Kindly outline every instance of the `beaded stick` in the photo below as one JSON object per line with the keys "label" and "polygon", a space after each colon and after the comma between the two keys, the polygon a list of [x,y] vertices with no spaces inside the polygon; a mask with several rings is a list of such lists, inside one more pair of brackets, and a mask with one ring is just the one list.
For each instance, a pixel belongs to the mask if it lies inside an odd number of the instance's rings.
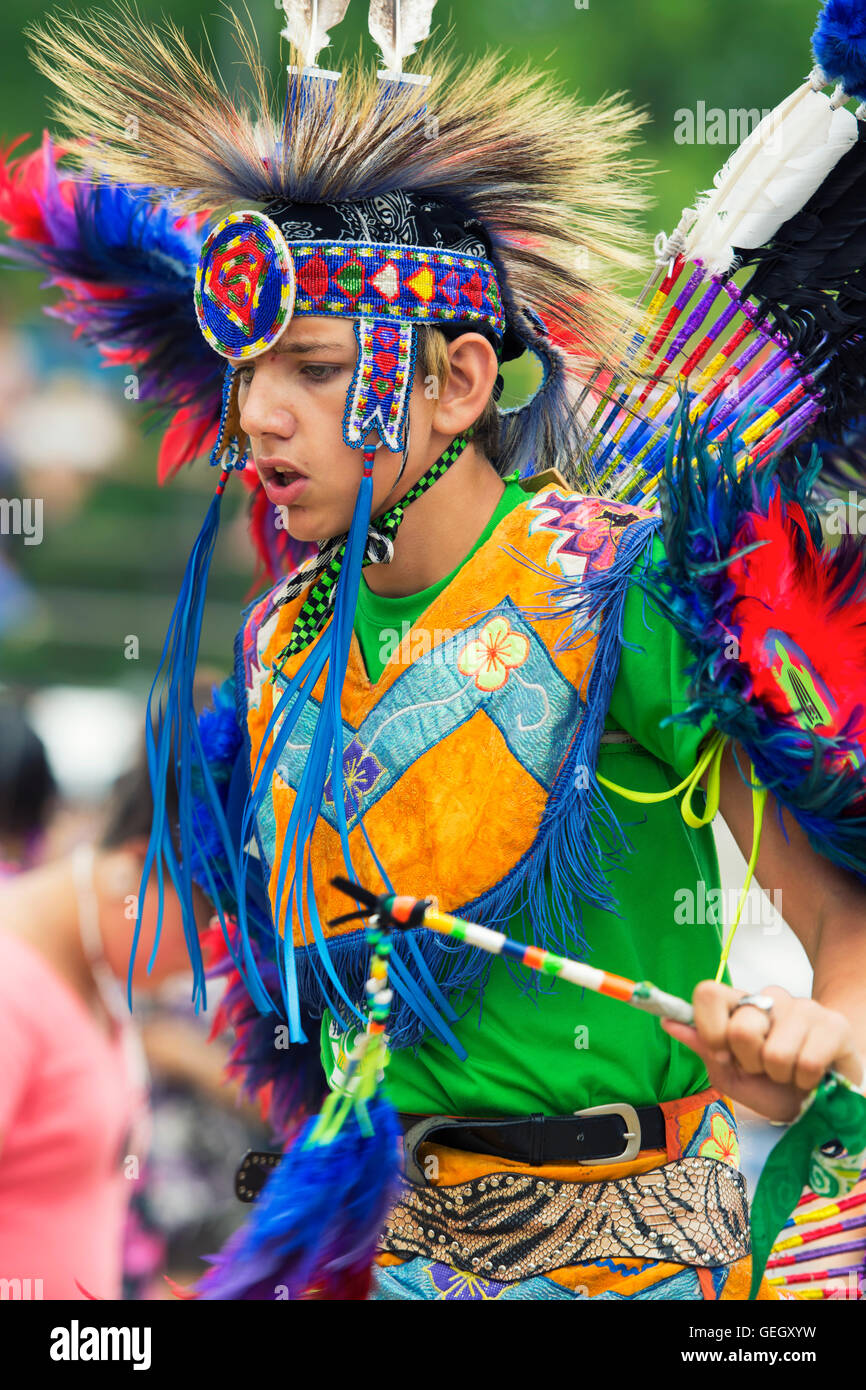
{"label": "beaded stick", "polygon": [[799,1234],[777,1241],[773,1248],[774,1255],[796,1247],[806,1246],[827,1236],[840,1233],[846,1230],[860,1229],[866,1226],[866,1215],[859,1215],[835,1222],[816,1231]]}
{"label": "beaded stick", "polygon": [[331,884],[368,905],[363,912],[346,914],[334,921],[340,922],[356,916],[373,915],[389,920],[402,928],[422,926],[492,954],[506,956],[542,974],[563,979],[571,983],[614,998],[660,1017],[691,1025],[694,1017],[691,1004],[646,982],[638,982],[552,953],[538,947],[515,942],[500,932],[440,911],[434,899],[418,899],[406,896],[376,895],[344,878],[333,878]]}
{"label": "beaded stick", "polygon": [[857,1265],[841,1267],[837,1269],[827,1268],[815,1271],[792,1273],[786,1277],[782,1276],[768,1277],[768,1283],[773,1286],[815,1283],[824,1279],[846,1278],[852,1275],[858,1276],[858,1283],[864,1272],[864,1267],[862,1263]]}
{"label": "beaded stick", "polygon": [[789,1252],[770,1259],[767,1263],[767,1269],[785,1267],[816,1260],[828,1252],[834,1255],[858,1252],[862,1253],[864,1244],[862,1239],[844,1242],[826,1249],[814,1250],[808,1247]]}
{"label": "beaded stick", "polygon": [[[796,1295],[797,1301],[808,1300],[827,1300],[833,1298],[840,1299],[840,1291],[823,1288],[811,1288],[806,1286],[798,1289]],[[849,1290],[843,1297],[848,1301],[855,1301],[864,1299],[861,1291]]]}
{"label": "beaded stick", "polygon": [[[785,1224],[784,1229],[803,1224],[809,1224],[833,1216],[857,1206],[866,1204],[866,1194],[861,1192],[840,1198],[834,1202],[814,1211],[794,1213]],[[803,1199],[804,1203],[814,1200],[814,1194],[809,1194]]]}
{"label": "beaded stick", "polygon": [[[694,283],[701,270],[678,258],[672,274],[664,279],[634,338],[625,360],[634,356],[642,339],[644,355],[639,368],[649,376],[642,387],[637,383],[627,386],[622,379],[613,399],[604,396],[597,404],[589,426],[599,436],[593,464],[602,493],[621,501],[648,502],[657,485],[672,402],[678,384],[689,377],[714,343],[718,344],[733,321],[735,330],[699,375],[693,409],[703,414],[735,377],[741,378],[736,396],[716,418],[712,434],[720,436],[727,416],[742,409],[761,386],[765,408],[760,421],[753,421],[750,435],[739,441],[740,463],[760,450],[761,457],[791,432],[801,428],[820,407],[813,380],[803,377],[794,364],[790,346],[769,328],[746,298],[732,286],[713,277],[708,287]],[[722,289],[730,301],[719,319],[708,325],[697,344],[689,353],[688,342],[701,331],[708,314]],[[647,398],[680,356],[687,358],[662,392],[652,403]],[[756,355],[774,346],[778,349],[749,380],[742,376]],[[651,338],[651,329],[672,297],[674,302]],[[659,361],[652,363],[670,334],[670,344]],[[700,291],[697,308],[690,307],[695,288]],[[677,291],[681,270],[685,272],[685,285]],[[674,334],[678,319],[686,321]],[[763,438],[772,425],[771,438]]]}

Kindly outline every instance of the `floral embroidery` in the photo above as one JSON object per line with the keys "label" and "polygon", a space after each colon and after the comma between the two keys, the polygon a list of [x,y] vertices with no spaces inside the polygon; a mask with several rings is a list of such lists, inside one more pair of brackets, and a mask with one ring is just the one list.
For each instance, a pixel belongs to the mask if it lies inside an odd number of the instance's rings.
{"label": "floral embroidery", "polygon": [[[371,791],[384,773],[384,769],[374,754],[364,750],[357,738],[353,738],[344,751],[343,760],[343,784],[345,813],[349,821],[357,814],[363,794]],[[332,778],[330,773],[324,785],[324,799],[327,804],[333,804]]]}
{"label": "floral embroidery", "polygon": [[740,1151],[736,1134],[721,1115],[715,1114],[711,1122],[711,1136],[702,1143],[698,1151],[701,1156],[714,1158],[734,1167],[739,1167]]}
{"label": "floral embroidery", "polygon": [[464,676],[472,676],[478,689],[489,692],[501,689],[506,683],[509,670],[523,665],[529,656],[530,644],[527,636],[513,631],[508,618],[496,617],[489,621],[481,631],[478,638],[466,644],[459,654],[458,669]]}
{"label": "floral embroidery", "polygon": [[435,1261],[426,1269],[429,1277],[441,1300],[448,1301],[456,1300],[487,1301],[498,1299],[506,1286],[498,1281],[481,1278],[473,1274],[466,1273]]}

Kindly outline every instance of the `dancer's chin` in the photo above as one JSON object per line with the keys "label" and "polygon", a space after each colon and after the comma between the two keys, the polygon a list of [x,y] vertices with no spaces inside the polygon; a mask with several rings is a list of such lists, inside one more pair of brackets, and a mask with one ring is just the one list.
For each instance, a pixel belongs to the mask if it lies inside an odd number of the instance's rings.
{"label": "dancer's chin", "polygon": [[317,543],[324,537],[329,538],[340,534],[348,528],[341,527],[338,521],[332,521],[311,508],[294,505],[279,508],[282,526],[292,538],[300,542]]}
{"label": "dancer's chin", "polygon": [[277,508],[281,521],[282,526],[295,540],[304,541],[314,539],[309,523],[307,509],[298,505],[282,505]]}

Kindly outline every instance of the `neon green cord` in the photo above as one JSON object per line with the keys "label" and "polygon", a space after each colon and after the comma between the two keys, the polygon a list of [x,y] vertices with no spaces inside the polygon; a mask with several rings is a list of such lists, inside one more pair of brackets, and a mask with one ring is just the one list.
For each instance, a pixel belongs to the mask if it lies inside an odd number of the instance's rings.
{"label": "neon green cord", "polygon": [[[684,791],[681,811],[683,818],[691,828],[697,829],[710,823],[718,810],[720,786],[720,764],[727,736],[718,730],[712,736],[691,773],[676,786],[664,792],[639,792],[618,785],[598,774],[598,782],[631,801],[643,804],[658,803],[669,799]],[[707,801],[704,816],[698,817],[692,809],[692,798],[704,773],[708,768]]]}
{"label": "neon green cord", "polygon": [[718,983],[723,975],[745,903],[759,854],[763,817],[768,793],[767,788],[752,783],[753,833],[751,851],[746,874],[733,922],[725,939],[715,979]]}
{"label": "neon green cord", "polygon": [[[307,1145],[329,1143],[338,1135],[352,1108],[356,1110],[361,1132],[368,1136],[373,1132],[367,1111],[367,1102],[376,1092],[379,1075],[386,1065],[389,1057],[384,1034],[364,1033],[356,1041],[356,1056],[351,1060],[341,1084],[327,1096],[322,1105],[317,1122],[307,1139]],[[357,1076],[357,1084],[352,1086]]]}
{"label": "neon green cord", "polygon": [[[682,817],[691,828],[699,828],[710,823],[716,814],[719,804],[721,759],[728,736],[716,730],[692,772],[675,787],[660,793],[638,792],[618,785],[598,774],[598,781],[630,801],[647,804],[665,801],[681,792],[685,792],[681,806]],[[751,851],[746,874],[733,922],[725,938],[715,978],[718,982],[723,975],[752,880],[759,853],[763,818],[767,795],[767,789],[752,782],[753,835]],[[708,767],[706,808],[703,817],[696,817],[691,805],[693,794]]]}

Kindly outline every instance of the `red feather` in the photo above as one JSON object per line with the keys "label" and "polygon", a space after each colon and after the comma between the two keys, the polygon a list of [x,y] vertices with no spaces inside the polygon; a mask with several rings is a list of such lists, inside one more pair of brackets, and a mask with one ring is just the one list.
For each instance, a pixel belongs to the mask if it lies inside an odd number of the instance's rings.
{"label": "red feather", "polygon": [[187,1301],[193,1301],[198,1299],[199,1295],[194,1291],[181,1285],[169,1276],[164,1274],[163,1277],[176,1298]]}
{"label": "red feather", "polygon": [[218,421],[209,414],[203,417],[194,406],[184,406],[176,412],[163,437],[158,457],[157,470],[158,482],[162,484],[177,472],[182,465],[210,452],[216,440]]}
{"label": "red feather", "polygon": [[[28,154],[12,159],[13,151],[30,137],[25,134],[0,151],[0,221],[6,224],[10,239],[44,243],[51,240],[45,225],[42,206],[47,169],[56,165],[63,151],[52,144],[50,137],[46,130],[40,148]],[[61,179],[59,185],[62,199],[72,208],[74,185],[70,179]]]}
{"label": "red feather", "polygon": [[744,518],[735,538],[735,550],[763,540],[761,547],[729,565],[727,572],[737,594],[732,607],[732,622],[739,645],[738,658],[750,671],[753,697],[774,708],[793,724],[832,739],[842,733],[860,745],[860,755],[852,748],[847,756],[866,763],[866,568],[860,556],[858,576],[852,586],[850,565],[836,565],[832,551],[819,552],[813,541],[802,508],[790,502],[784,512],[778,491],[770,500],[767,516],[752,511]]}

